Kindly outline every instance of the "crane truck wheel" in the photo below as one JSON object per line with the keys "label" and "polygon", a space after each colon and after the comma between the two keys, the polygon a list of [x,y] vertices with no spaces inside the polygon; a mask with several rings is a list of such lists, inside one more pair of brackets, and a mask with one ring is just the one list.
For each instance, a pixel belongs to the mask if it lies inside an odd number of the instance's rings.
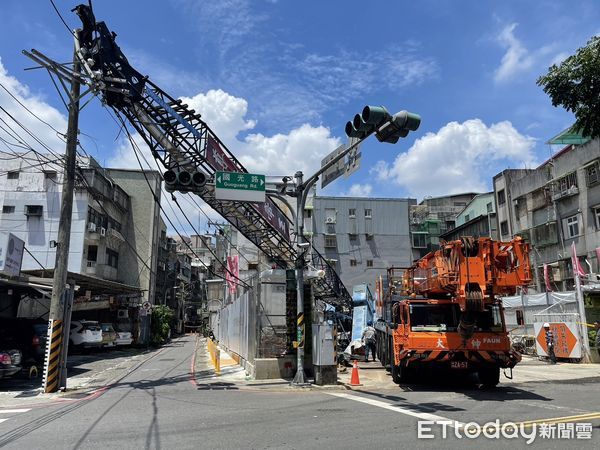
{"label": "crane truck wheel", "polygon": [[400,366],[396,366],[392,361],[391,366],[391,371],[392,379],[395,384],[400,384],[401,382],[401,370],[402,370]]}
{"label": "crane truck wheel", "polygon": [[497,386],[499,382],[500,378],[500,367],[488,367],[478,371],[478,375],[480,383],[486,388],[492,388]]}
{"label": "crane truck wheel", "polygon": [[402,365],[396,366],[392,361],[391,365],[391,369],[392,379],[394,383],[399,384],[406,383],[411,381],[414,370],[407,367],[400,366]]}

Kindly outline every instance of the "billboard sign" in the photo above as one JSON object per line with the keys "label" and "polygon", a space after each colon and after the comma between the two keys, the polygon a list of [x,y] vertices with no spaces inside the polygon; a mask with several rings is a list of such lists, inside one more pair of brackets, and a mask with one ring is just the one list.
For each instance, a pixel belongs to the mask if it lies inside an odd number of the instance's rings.
{"label": "billboard sign", "polygon": [[7,235],[3,235],[0,244],[0,273],[11,277],[15,277],[19,276],[21,268],[25,244],[23,240],[20,239],[11,233]]}

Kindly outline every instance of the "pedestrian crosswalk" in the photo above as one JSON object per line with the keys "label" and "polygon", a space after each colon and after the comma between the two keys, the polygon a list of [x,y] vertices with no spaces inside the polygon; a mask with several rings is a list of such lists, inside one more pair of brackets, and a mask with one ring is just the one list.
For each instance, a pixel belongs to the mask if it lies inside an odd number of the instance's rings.
{"label": "pedestrian crosswalk", "polygon": [[19,409],[0,409],[0,423],[4,422],[8,420],[13,416],[17,414],[24,413],[30,411],[30,408],[23,408]]}

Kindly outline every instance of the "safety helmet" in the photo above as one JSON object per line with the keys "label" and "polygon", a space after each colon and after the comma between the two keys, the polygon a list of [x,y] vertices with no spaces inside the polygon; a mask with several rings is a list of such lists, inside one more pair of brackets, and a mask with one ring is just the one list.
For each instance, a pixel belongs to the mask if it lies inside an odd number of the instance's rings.
{"label": "safety helmet", "polygon": [[543,324],[543,328],[549,328],[550,326],[548,322],[546,322]]}

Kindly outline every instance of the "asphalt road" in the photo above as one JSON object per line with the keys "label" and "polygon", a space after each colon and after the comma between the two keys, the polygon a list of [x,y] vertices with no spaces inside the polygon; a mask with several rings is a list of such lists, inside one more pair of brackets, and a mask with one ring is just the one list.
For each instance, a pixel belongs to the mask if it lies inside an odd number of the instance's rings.
{"label": "asphalt road", "polygon": [[[516,385],[485,391],[472,386],[453,383],[350,391],[342,389],[293,389],[283,385],[264,388],[212,378],[209,371],[192,371],[196,339],[189,336],[175,341],[150,357],[128,375],[107,389],[84,397],[61,402],[0,409],[0,447],[9,449],[150,448],[155,449],[220,448],[430,448],[434,446],[444,448],[486,447],[499,448],[598,448],[600,444],[600,398],[597,380]],[[529,434],[536,427],[536,440],[528,446],[525,438],[483,437],[472,439],[464,437],[464,424],[473,421],[480,425],[497,420],[501,423],[530,421],[540,419],[564,420],[573,423],[573,438],[542,438],[537,424],[526,424],[523,429]],[[424,434],[435,436],[430,439],[418,439],[418,420],[446,421],[447,425],[420,425]],[[584,423],[592,423],[591,440],[575,439],[576,434],[583,438],[587,432]],[[494,436],[494,428],[481,429],[473,425],[469,430]],[[568,435],[570,426],[564,425],[561,434]],[[554,432],[559,433],[558,424],[554,423]],[[446,426],[447,438],[441,436]]]}

